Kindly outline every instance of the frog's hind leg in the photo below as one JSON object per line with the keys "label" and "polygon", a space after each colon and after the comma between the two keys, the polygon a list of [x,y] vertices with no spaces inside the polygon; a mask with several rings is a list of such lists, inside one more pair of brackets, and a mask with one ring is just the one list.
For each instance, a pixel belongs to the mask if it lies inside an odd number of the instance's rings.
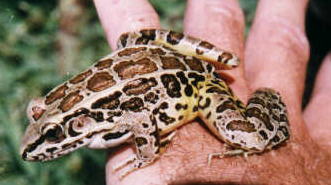
{"label": "frog's hind leg", "polygon": [[141,31],[131,32],[125,33],[121,35],[117,45],[118,49],[134,45],[146,45],[150,44],[155,45],[161,45],[176,51],[184,55],[193,56],[200,59],[211,62],[218,68],[226,69],[230,69],[237,66],[239,63],[238,57],[231,53],[221,49],[217,48],[212,44],[208,42],[176,32],[164,30],[151,29],[139,30]]}
{"label": "frog's hind leg", "polygon": [[[254,93],[252,98],[249,100],[248,105],[247,107],[252,109],[253,107],[257,106],[258,103],[255,102],[254,99],[259,99],[264,100],[265,106],[269,112],[270,123],[273,123],[278,126],[276,133],[270,140],[267,146],[267,149],[272,149],[272,148],[277,146],[290,138],[290,131],[287,113],[286,107],[281,98],[280,94],[272,89],[266,88],[261,88]],[[271,130],[273,128],[267,127],[267,129]],[[255,115],[251,115],[252,118]]]}
{"label": "frog's hind leg", "polygon": [[[286,108],[278,93],[271,89],[264,88],[256,91],[249,100],[247,106],[244,106],[242,102],[234,96],[229,88],[223,81],[217,80],[215,79],[206,84],[204,88],[199,93],[200,98],[199,103],[199,111],[202,118],[212,132],[227,144],[231,146],[234,149],[223,152],[224,153],[211,154],[211,157],[217,156],[222,157],[243,154],[246,156],[249,154],[262,152],[266,149],[271,148],[287,140],[289,136],[289,128],[287,118]],[[209,107],[202,107],[200,104],[205,101],[211,102]]]}

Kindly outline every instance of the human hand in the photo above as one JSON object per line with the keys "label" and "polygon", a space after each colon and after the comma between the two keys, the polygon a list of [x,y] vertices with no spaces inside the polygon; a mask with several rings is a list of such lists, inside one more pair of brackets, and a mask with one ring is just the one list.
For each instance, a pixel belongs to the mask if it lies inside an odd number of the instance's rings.
{"label": "human hand", "polygon": [[[236,79],[231,86],[236,95],[245,101],[251,92],[260,87],[270,87],[280,92],[288,109],[289,119],[291,127],[291,137],[285,146],[259,155],[253,155],[245,159],[241,157],[232,157],[221,159],[214,159],[211,166],[207,165],[207,154],[224,151],[224,144],[196,122],[184,126],[179,129],[172,143],[165,153],[151,165],[135,171],[121,180],[117,173],[113,172],[112,168],[115,164],[124,159],[135,151],[129,146],[123,147],[110,155],[106,166],[107,184],[250,184],[328,184],[331,171],[330,163],[331,145],[330,119],[331,107],[331,98],[330,94],[331,86],[331,54],[324,62],[317,79],[313,95],[307,108],[302,110],[301,105],[307,61],[309,54],[309,46],[304,33],[304,19],[307,0],[297,1],[280,0],[276,1],[260,0],[255,19],[245,46],[243,33],[244,27],[244,21],[242,12],[237,1],[197,0],[189,0],[184,21],[184,32],[189,35],[209,41],[220,48],[234,52],[243,60],[238,68],[227,72]],[[116,41],[122,33],[147,28],[159,28],[160,24],[156,13],[146,0],[94,0],[108,40],[112,48],[116,50]]]}

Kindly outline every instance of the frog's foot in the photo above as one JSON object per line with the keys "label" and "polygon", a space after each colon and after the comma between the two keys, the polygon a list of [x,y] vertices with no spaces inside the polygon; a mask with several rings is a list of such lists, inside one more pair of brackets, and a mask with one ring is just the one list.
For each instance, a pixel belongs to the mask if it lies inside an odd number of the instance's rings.
{"label": "frog's foot", "polygon": [[[129,174],[134,171],[140,168],[142,168],[150,164],[155,160],[148,160],[140,159],[136,156],[138,155],[133,154],[125,160],[119,163],[113,167],[113,171],[115,172],[121,170],[119,177],[121,179],[122,179]],[[131,164],[132,163],[134,164]],[[128,167],[125,167],[126,166]]]}
{"label": "frog's foot", "polygon": [[123,169],[119,175],[119,178],[122,179],[129,174],[134,171],[140,168],[138,164],[140,164],[140,163],[137,158],[133,161],[132,160],[133,164],[134,165],[129,165],[129,166]]}
{"label": "frog's foot", "polygon": [[176,131],[171,132],[169,135],[168,135],[160,140],[160,153],[163,153],[167,147],[168,147],[171,142],[171,141],[176,134]]}
{"label": "frog's foot", "polygon": [[123,168],[127,165],[135,161],[136,159],[137,161],[137,157],[136,154],[132,154],[132,155],[125,159],[125,160],[120,162],[115,165],[114,164],[113,171],[115,172]]}
{"label": "frog's foot", "polygon": [[121,179],[122,179],[129,174],[134,171],[143,166],[147,165],[149,163],[145,164],[144,165],[144,161],[140,161],[137,156],[136,154],[133,154],[126,159],[117,164],[113,167],[113,172],[115,172],[121,170],[119,177]]}
{"label": "frog's foot", "polygon": [[258,152],[253,151],[248,151],[241,149],[231,149],[233,150],[228,150],[224,152],[216,153],[212,153],[208,155],[208,166],[212,165],[211,164],[212,159],[218,157],[216,158],[221,158],[234,156],[241,155],[246,159],[249,157],[247,156]]}

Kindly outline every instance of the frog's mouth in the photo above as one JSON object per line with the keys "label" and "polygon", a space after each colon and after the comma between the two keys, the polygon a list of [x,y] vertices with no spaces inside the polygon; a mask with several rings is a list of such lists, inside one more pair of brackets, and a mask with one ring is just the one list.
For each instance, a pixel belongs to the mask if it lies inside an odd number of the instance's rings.
{"label": "frog's mouth", "polygon": [[[45,138],[41,136],[40,135],[38,131],[38,127],[36,124],[32,124],[30,123],[27,128],[22,140],[20,148],[20,153],[22,157],[23,160],[33,160],[33,158],[29,157],[29,153],[30,153],[37,149],[38,146],[42,144],[45,140]],[[31,142],[32,141],[34,142]]]}
{"label": "frog's mouth", "polygon": [[41,137],[36,140],[36,141],[31,144],[26,145],[26,147],[22,147],[21,146],[21,150],[24,148],[25,148],[21,153],[22,159],[28,161],[38,161],[41,159],[39,159],[40,157],[39,156],[31,155],[32,152],[36,150],[38,146],[42,144],[45,140],[45,138],[43,137]]}
{"label": "frog's mouth", "polygon": [[23,160],[28,161],[46,161],[61,157],[62,156],[67,154],[89,143],[85,143],[80,139],[76,140],[66,144],[61,145],[61,147],[57,147],[60,145],[56,144],[50,146],[41,150],[34,150],[39,146],[38,143],[41,143],[44,139],[44,137],[40,137],[39,139],[34,142],[34,143],[29,145],[21,154]]}
{"label": "frog's mouth", "polygon": [[69,149],[68,151],[64,151],[52,154],[53,155],[45,155],[45,153],[33,154],[29,153],[26,151],[25,150],[22,154],[22,159],[26,161],[36,162],[39,161],[48,161],[53,159],[58,158],[70,152]]}

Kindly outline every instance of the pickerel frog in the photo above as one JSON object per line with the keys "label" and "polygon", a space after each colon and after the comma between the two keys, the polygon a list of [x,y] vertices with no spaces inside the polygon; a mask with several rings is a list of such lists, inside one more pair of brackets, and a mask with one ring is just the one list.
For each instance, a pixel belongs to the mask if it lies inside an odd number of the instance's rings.
{"label": "pickerel frog", "polygon": [[285,142],[289,137],[289,127],[286,108],[281,99],[280,94],[270,88],[261,88],[254,92],[246,106],[241,102],[215,71],[215,67],[226,69],[231,69],[239,64],[238,58],[233,54],[217,48],[210,43],[179,33],[163,30],[147,29],[134,32],[126,33],[121,36],[118,43],[118,50],[100,60],[93,66],[60,85],[54,89],[44,97],[32,100],[29,105],[27,111],[30,122],[24,135],[21,147],[21,154],[24,160],[39,161],[52,160],[84,146],[91,148],[108,148],[128,142],[133,142],[136,148],[136,154],[116,166],[115,171],[128,166],[123,172],[123,176],[134,170],[150,164],[159,156],[169,144],[174,135],[177,128],[197,118],[201,118],[214,135],[233,148],[223,153],[210,155],[222,156],[244,154],[259,153]]}

